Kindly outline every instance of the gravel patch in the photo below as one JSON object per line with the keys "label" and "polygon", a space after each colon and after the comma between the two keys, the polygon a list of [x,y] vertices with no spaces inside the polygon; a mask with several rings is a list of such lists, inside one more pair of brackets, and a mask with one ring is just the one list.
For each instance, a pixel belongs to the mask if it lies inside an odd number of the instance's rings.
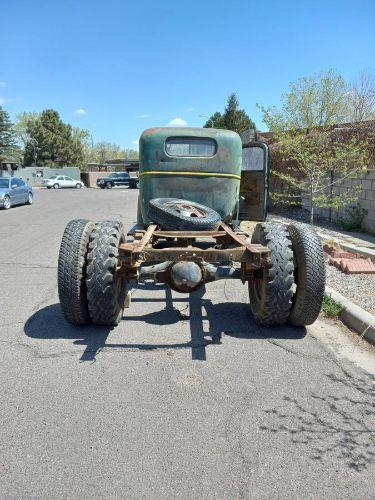
{"label": "gravel patch", "polygon": [[348,275],[340,271],[333,266],[326,264],[326,284],[340,293],[370,313],[375,315],[375,275],[358,274],[356,275]]}

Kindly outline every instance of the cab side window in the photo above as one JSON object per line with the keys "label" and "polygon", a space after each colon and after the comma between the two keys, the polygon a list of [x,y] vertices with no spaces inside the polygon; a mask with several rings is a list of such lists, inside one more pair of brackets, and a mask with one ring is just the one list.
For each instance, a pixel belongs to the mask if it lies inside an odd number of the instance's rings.
{"label": "cab side window", "polygon": [[260,147],[247,147],[242,150],[243,157],[242,166],[242,170],[247,171],[263,171],[265,166],[265,154],[264,150]]}

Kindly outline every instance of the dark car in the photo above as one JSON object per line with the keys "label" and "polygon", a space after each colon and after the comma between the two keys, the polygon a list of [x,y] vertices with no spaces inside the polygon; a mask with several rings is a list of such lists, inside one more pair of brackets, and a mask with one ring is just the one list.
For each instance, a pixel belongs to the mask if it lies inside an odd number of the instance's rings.
{"label": "dark car", "polygon": [[6,210],[10,208],[15,205],[26,204],[32,205],[33,201],[33,192],[32,187],[20,178],[13,177],[11,178],[0,178],[0,207]]}
{"label": "dark car", "polygon": [[114,172],[105,177],[97,180],[97,186],[103,189],[110,189],[116,186],[127,186],[130,188],[138,188],[139,182],[139,178],[135,174],[131,175],[127,172]]}

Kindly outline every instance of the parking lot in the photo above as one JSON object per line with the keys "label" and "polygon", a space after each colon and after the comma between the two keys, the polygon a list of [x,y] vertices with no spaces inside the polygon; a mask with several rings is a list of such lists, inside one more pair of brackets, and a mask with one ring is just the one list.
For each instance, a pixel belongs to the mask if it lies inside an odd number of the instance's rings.
{"label": "parking lot", "polygon": [[72,218],[121,219],[128,230],[135,222],[138,191],[119,188],[111,190],[35,190],[34,206],[19,206],[0,213],[1,320],[0,497],[87,498],[91,497],[160,498],[368,498],[372,496],[375,460],[374,352],[339,326],[319,319],[311,328],[259,328],[250,313],[246,286],[235,280],[214,282],[190,296],[171,292],[163,286],[138,285],[133,293],[131,307],[125,310],[124,319],[117,328],[74,327],[64,322],[58,303],[56,273],[59,244],[66,223]]}

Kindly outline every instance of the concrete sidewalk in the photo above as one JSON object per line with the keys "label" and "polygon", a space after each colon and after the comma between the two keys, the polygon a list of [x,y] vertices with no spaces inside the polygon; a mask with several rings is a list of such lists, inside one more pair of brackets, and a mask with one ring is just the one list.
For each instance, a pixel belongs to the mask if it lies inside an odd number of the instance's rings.
{"label": "concrete sidewalk", "polygon": [[[353,253],[357,253],[367,258],[375,259],[375,237],[366,233],[341,231],[331,229],[323,227],[315,226],[315,229],[321,238],[323,243],[334,243],[339,245],[344,250]],[[278,222],[282,224],[287,224],[291,222],[301,222],[278,215],[269,214],[269,219],[275,222]]]}

